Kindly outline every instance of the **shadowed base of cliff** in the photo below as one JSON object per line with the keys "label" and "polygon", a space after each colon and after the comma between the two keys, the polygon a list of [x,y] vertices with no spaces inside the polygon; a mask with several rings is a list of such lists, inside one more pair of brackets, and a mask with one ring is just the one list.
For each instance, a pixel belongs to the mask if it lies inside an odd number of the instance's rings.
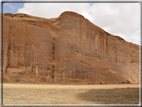
{"label": "shadowed base of cliff", "polygon": [[87,91],[88,92],[78,94],[79,98],[86,101],[93,102],[96,104],[96,103],[101,104],[138,104],[139,100],[139,89],[137,88],[128,88],[124,89],[126,88],[119,89],[115,88],[117,89],[95,89]]}
{"label": "shadowed base of cliff", "polygon": [[8,83],[4,83],[3,86],[3,103],[6,104],[139,104],[139,84],[122,84],[100,85],[72,85],[44,84],[20,84]]}

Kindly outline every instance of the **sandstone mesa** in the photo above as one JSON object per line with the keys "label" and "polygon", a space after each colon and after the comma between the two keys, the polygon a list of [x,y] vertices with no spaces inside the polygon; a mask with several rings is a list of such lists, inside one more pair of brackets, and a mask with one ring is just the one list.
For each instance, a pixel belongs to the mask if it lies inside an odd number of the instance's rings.
{"label": "sandstone mesa", "polygon": [[80,15],[74,12],[66,11],[61,14],[58,18],[53,18],[49,19],[31,16],[30,15],[18,13],[19,14],[13,14],[7,13],[3,14],[3,82],[13,82],[36,83],[50,83],[73,84],[101,84],[124,83],[139,83],[139,46],[135,44],[130,43],[118,36],[115,36],[105,31]]}

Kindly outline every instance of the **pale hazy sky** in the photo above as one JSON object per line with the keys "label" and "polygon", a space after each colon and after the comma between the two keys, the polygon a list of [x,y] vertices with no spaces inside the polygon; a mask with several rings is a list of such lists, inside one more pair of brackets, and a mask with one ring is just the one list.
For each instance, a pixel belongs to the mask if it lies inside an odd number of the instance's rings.
{"label": "pale hazy sky", "polygon": [[[114,35],[115,35],[119,36],[123,38],[127,41],[140,45],[140,3],[4,3],[3,6],[3,12],[5,13],[9,12],[10,13],[24,13],[36,16],[47,18],[55,18],[59,16],[62,12],[67,11],[73,11],[78,13],[82,15],[86,18],[88,19],[96,25],[102,28],[106,31]],[[132,0],[134,1],[140,1],[138,0]],[[54,0],[57,1],[59,0]],[[86,1],[88,0],[83,0]]]}

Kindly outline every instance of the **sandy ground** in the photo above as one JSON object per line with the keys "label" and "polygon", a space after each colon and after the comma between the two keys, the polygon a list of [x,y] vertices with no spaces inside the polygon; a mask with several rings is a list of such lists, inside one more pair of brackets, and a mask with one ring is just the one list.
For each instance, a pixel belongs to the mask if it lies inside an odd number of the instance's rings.
{"label": "sandy ground", "polygon": [[69,85],[41,84],[20,84],[4,83],[3,86],[3,104],[138,104],[139,102],[139,85],[137,84],[125,84],[105,85]]}

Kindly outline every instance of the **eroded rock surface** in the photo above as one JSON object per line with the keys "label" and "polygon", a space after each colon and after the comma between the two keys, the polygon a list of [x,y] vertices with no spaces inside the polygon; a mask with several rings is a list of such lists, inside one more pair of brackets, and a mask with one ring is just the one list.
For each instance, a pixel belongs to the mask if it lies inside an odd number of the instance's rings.
{"label": "eroded rock surface", "polygon": [[79,14],[72,12],[63,12],[58,18],[48,19],[36,17],[25,14],[10,14],[8,13],[3,15],[3,78],[4,82],[16,82],[16,78],[21,80],[18,82],[47,83],[84,84],[97,84],[120,83],[139,83],[139,46],[128,42],[121,38],[121,37],[110,34],[92,23]]}

